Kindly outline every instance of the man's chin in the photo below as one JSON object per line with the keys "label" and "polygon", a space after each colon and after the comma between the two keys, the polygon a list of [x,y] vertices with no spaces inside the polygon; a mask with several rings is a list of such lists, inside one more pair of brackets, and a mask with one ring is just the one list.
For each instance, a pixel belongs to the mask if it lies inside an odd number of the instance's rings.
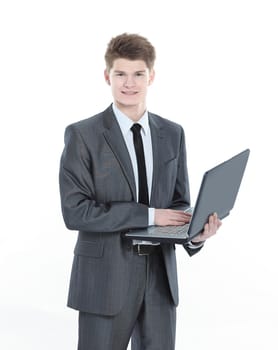
{"label": "man's chin", "polygon": [[123,107],[130,108],[135,107],[141,104],[139,101],[129,101],[131,100],[127,101],[125,100],[123,101],[118,101],[118,104]]}

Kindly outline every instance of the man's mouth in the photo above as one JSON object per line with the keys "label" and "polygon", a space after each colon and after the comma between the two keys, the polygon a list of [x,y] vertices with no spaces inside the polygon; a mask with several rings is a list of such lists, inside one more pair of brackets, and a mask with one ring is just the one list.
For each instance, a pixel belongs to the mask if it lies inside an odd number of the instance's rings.
{"label": "man's mouth", "polygon": [[139,92],[135,91],[122,91],[123,94],[131,96],[136,94]]}

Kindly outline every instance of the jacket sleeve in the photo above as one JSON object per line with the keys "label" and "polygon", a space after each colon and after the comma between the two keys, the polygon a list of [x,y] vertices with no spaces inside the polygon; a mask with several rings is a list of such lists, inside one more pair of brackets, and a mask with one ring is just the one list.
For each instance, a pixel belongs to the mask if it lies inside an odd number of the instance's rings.
{"label": "jacket sleeve", "polygon": [[[171,208],[179,208],[183,210],[190,206],[190,196],[189,181],[187,165],[186,149],[185,142],[185,138],[183,129],[182,128],[181,137],[179,157],[177,177],[176,182],[174,195],[172,204]],[[196,246],[190,242],[183,245],[189,256],[192,256],[201,250],[204,244],[196,245]]]}
{"label": "jacket sleeve", "polygon": [[190,196],[189,183],[187,165],[185,138],[183,129],[181,127],[180,146],[178,161],[177,175],[175,183],[175,187],[171,205],[171,209],[179,209],[183,210],[190,206]]}
{"label": "jacket sleeve", "polygon": [[142,204],[131,201],[100,203],[96,201],[95,185],[93,179],[92,172],[91,155],[79,131],[73,126],[69,126],[65,132],[65,144],[60,163],[59,181],[60,187],[61,204],[64,221],[68,229],[93,232],[111,232],[124,231],[131,228],[144,227],[148,226],[148,207]]}

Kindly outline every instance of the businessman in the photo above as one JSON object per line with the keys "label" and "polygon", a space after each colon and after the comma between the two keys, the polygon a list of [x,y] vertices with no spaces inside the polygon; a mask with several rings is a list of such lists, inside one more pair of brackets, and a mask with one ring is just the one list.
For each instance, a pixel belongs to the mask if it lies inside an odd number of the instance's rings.
{"label": "businessman", "polygon": [[[67,127],[65,133],[65,145],[60,164],[60,187],[62,210],[65,223],[68,229],[79,231],[77,242],[75,247],[68,299],[68,306],[79,311],[79,327],[78,350],[125,350],[131,337],[132,350],[173,350],[175,346],[176,310],[178,303],[178,287],[175,248],[174,244],[153,244],[149,242],[127,240],[123,235],[128,229],[146,227],[150,225],[182,225],[190,221],[190,215],[183,211],[190,206],[190,199],[184,133],[181,126],[148,111],[146,106],[147,92],[154,79],[155,49],[147,39],[139,35],[125,33],[110,39],[105,55],[106,68],[104,73],[105,81],[111,87],[113,102],[106,110],[90,118],[73,124]],[[204,241],[216,233],[221,224],[215,213],[209,219],[202,233],[184,247],[190,256],[196,253],[202,248]]]}

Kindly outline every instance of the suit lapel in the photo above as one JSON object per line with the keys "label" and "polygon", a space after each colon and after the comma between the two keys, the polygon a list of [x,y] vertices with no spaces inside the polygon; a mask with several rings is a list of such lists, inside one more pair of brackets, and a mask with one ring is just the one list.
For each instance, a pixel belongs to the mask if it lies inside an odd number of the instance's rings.
{"label": "suit lapel", "polygon": [[[109,146],[111,150],[114,154],[119,163],[124,174],[127,180],[131,190],[134,199],[136,199],[136,187],[134,175],[131,161],[128,150],[125,143],[123,136],[117,121],[115,117],[111,105],[104,113],[103,118],[104,116],[104,122],[105,130],[103,134],[105,139]],[[117,179],[114,180],[117,181]]]}
{"label": "suit lapel", "polygon": [[[136,199],[136,187],[132,164],[123,136],[111,106],[103,113],[105,131],[104,131],[103,135],[111,150],[114,154],[120,165],[124,175],[126,178],[131,190],[134,199]],[[150,207],[155,201],[155,190],[158,184],[160,173],[161,165],[164,161],[164,154],[163,150],[165,146],[164,143],[164,132],[159,122],[152,113],[149,113],[149,120],[152,140],[153,154],[153,173],[152,188],[150,202]]]}
{"label": "suit lapel", "polygon": [[161,163],[162,163],[164,158],[163,155],[163,148],[164,138],[163,129],[151,113],[149,113],[149,120],[151,132],[152,139],[153,155],[153,172],[152,189],[150,201],[150,205],[155,202],[155,190],[158,184],[158,180],[160,175]]}

